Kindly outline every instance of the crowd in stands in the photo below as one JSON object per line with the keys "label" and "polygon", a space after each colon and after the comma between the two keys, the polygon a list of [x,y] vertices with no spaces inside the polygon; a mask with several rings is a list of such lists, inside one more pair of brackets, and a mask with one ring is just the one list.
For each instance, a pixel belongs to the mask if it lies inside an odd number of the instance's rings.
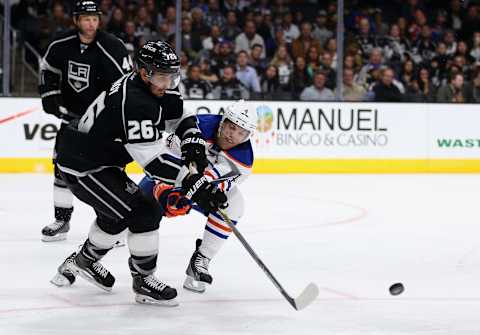
{"label": "crowd in stands", "polygon": [[[236,99],[241,97],[254,99],[326,101],[336,100],[337,67],[343,62],[343,101],[429,102],[480,102],[480,1],[469,0],[345,0],[345,34],[343,60],[338,60],[336,35],[337,13],[336,1],[319,0],[182,0],[182,39],[181,64],[183,79],[180,89],[185,97],[193,99]],[[102,28],[123,40],[131,54],[146,41],[160,39],[175,43],[175,26],[176,16],[175,1],[135,0],[101,0]],[[53,36],[72,27],[71,9],[73,1],[21,0],[12,9],[14,26],[22,32],[23,38],[43,53]]]}

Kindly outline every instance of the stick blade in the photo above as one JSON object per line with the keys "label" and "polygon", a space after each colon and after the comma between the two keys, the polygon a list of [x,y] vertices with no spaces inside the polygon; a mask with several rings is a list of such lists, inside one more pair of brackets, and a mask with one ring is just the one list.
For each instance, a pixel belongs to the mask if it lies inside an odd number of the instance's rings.
{"label": "stick blade", "polygon": [[319,293],[319,289],[317,285],[313,283],[310,283],[294,301],[295,303],[295,308],[298,312],[299,311],[303,309],[309,305],[318,297]]}

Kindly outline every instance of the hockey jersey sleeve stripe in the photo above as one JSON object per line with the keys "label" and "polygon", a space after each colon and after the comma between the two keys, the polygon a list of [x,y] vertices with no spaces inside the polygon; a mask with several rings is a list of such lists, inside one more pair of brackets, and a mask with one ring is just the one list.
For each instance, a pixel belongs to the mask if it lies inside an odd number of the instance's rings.
{"label": "hockey jersey sleeve stripe", "polygon": [[53,91],[46,92],[41,95],[41,97],[42,99],[49,96],[53,95],[57,95],[63,93],[59,90],[51,90]]}
{"label": "hockey jersey sleeve stripe", "polygon": [[97,42],[96,42],[98,46],[102,51],[114,64],[121,74],[122,75],[124,75],[125,74],[121,67],[116,61],[106,50],[101,44],[98,40]]}
{"label": "hockey jersey sleeve stripe", "polygon": [[252,165],[245,164],[245,163],[238,160],[227,152],[228,151],[224,151],[225,155],[230,159],[237,164],[238,164],[243,167],[251,169],[252,167]]}
{"label": "hockey jersey sleeve stripe", "polygon": [[60,76],[61,78],[62,74],[61,70],[50,65],[46,60],[46,58],[43,58],[40,62],[40,69],[43,71],[50,71]]}

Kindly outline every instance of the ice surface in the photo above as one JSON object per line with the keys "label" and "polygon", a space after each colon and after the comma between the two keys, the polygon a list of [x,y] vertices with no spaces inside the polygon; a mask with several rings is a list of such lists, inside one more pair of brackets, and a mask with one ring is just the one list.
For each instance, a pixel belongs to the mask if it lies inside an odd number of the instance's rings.
{"label": "ice surface", "polygon": [[[110,295],[78,277],[73,288],[56,288],[49,283],[59,263],[83,242],[93,218],[93,211],[76,200],[69,240],[47,244],[40,241],[40,229],[53,219],[51,176],[39,174],[0,175],[0,270],[0,334],[103,334],[349,334],[480,334],[480,175],[254,175],[241,187],[246,199],[247,212],[237,227],[289,293],[296,297],[311,280],[320,286],[320,296],[312,305],[299,312],[293,310],[233,236],[210,265],[214,281],[203,296],[181,289],[187,262],[194,248],[195,240],[203,232],[204,218],[196,214],[181,219],[165,220],[160,227],[160,252],[157,275],[179,290],[180,307],[172,308],[139,305],[134,302],[127,262],[128,248],[115,249],[106,256],[103,263],[118,279]],[[394,282],[404,282],[406,292],[395,297],[389,295],[388,288]]]}

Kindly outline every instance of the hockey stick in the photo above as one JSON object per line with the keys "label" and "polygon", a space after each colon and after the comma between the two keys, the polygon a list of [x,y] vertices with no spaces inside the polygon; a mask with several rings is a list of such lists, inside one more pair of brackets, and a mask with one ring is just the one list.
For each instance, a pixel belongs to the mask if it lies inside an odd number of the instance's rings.
{"label": "hockey stick", "polygon": [[218,212],[227,224],[232,230],[235,235],[257,264],[263,271],[293,308],[298,311],[303,309],[312,303],[316,299],[319,294],[319,290],[316,284],[312,283],[308,284],[308,285],[297,298],[292,298],[286,291],[259,257],[245,239],[240,232],[233,223],[225,212],[221,209],[219,209]]}
{"label": "hockey stick", "polygon": [[[222,209],[218,209],[218,212],[223,219],[232,230],[235,235],[257,264],[264,272],[270,280],[294,309],[298,311],[303,309],[312,303],[319,295],[319,290],[316,284],[312,283],[308,284],[297,298],[293,298],[289,295],[271,272],[256,253],[233,223],[226,213]],[[190,174],[198,173],[196,167],[193,163],[188,166]]]}

